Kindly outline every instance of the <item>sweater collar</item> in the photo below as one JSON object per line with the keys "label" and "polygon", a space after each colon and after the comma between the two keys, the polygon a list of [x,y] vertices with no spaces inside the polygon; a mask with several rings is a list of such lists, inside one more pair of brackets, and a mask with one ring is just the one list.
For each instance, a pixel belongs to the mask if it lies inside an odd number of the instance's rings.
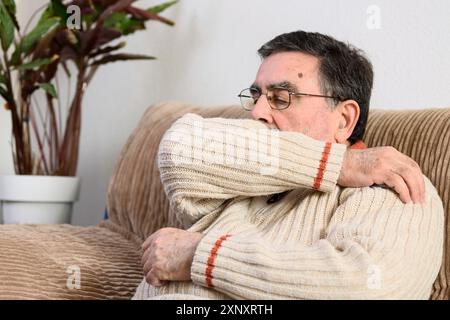
{"label": "sweater collar", "polygon": [[348,147],[351,149],[366,149],[367,147],[365,143],[361,140],[356,141],[354,144],[353,144]]}

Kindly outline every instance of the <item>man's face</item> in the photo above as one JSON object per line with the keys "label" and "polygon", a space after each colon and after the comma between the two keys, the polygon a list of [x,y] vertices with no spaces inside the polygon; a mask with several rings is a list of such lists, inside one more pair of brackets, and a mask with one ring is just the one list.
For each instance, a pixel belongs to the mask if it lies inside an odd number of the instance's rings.
{"label": "man's face", "polygon": [[330,105],[325,98],[320,97],[296,96],[291,96],[291,104],[287,109],[281,110],[275,110],[271,108],[266,98],[267,88],[283,84],[283,86],[290,85],[296,92],[312,94],[322,94],[319,82],[319,60],[313,56],[297,52],[280,52],[272,55],[264,59],[259,69],[253,86],[259,88],[263,95],[258,100],[252,112],[252,117],[256,120],[264,121],[270,128],[277,128],[282,131],[293,131],[300,132],[315,139],[325,141],[335,142],[334,133],[338,126],[338,118],[337,114]]}

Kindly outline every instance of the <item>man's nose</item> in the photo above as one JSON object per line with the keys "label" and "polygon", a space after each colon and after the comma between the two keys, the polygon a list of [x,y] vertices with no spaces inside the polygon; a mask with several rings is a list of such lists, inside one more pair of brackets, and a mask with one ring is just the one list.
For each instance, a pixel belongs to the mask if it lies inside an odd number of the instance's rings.
{"label": "man's nose", "polygon": [[261,95],[258,100],[253,109],[251,113],[253,119],[256,120],[261,120],[269,124],[272,124],[273,122],[272,114],[272,110],[267,100],[267,99],[266,95]]}

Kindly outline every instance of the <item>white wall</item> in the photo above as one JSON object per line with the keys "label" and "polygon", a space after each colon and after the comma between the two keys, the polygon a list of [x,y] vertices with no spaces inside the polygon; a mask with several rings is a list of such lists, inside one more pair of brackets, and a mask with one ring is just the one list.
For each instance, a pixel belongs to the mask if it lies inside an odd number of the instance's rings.
{"label": "white wall", "polygon": [[[182,0],[177,6],[168,10],[164,15],[176,21],[177,25],[173,28],[154,22],[150,22],[148,30],[132,36],[125,51],[155,55],[159,60],[147,62],[131,62],[112,64],[101,70],[88,89],[84,105],[79,170],[83,183],[80,202],[75,205],[74,224],[91,225],[98,223],[102,217],[107,186],[115,161],[122,146],[139,119],[148,106],[161,100],[179,100],[190,103],[213,105],[238,103],[236,95],[240,90],[251,83],[260,61],[255,51],[263,43],[280,33],[301,29],[326,33],[364,49],[374,64],[375,78],[372,107],[383,108],[411,108],[448,107],[450,103],[449,85],[450,81],[450,40],[448,34],[450,27],[450,2],[446,0],[425,1],[421,0],[317,0],[313,1],[275,0]],[[9,114],[1,109],[0,114],[0,173],[12,173],[9,143],[10,137]],[[21,0],[23,16],[27,14],[42,1],[30,0]],[[372,8],[380,11],[380,28],[373,29],[375,13]],[[145,7],[161,2],[152,0],[137,2]]]}

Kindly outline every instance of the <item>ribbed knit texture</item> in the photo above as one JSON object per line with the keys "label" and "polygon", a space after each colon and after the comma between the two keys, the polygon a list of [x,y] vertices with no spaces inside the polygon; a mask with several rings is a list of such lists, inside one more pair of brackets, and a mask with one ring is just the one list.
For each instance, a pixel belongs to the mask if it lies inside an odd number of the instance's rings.
{"label": "ribbed knit texture", "polygon": [[[103,227],[85,227],[65,225],[1,225],[0,231],[0,299],[130,299],[140,281],[142,274],[140,263],[141,252],[139,244],[133,239],[126,239],[117,232],[113,232]],[[80,276],[78,286],[75,279]]]}
{"label": "ribbed knit texture", "polygon": [[207,213],[223,210],[226,200],[241,196],[246,197],[273,194],[299,187],[307,187],[325,191],[333,190],[338,177],[346,145],[330,144],[312,139],[294,132],[285,132],[268,129],[263,123],[251,120],[211,118],[206,120],[196,114],[187,114],[177,121],[167,132],[162,139],[159,151],[158,163],[161,174],[161,180],[172,206],[180,220],[187,228]]}
{"label": "ribbed knit texture", "polygon": [[[266,299],[350,299],[373,298],[427,299],[441,264],[442,256],[444,221],[442,203],[431,183],[426,178],[426,201],[424,205],[403,204],[393,191],[381,187],[351,188],[343,189],[335,185],[346,146],[321,142],[293,132],[278,132],[280,155],[278,171],[272,175],[260,175],[263,164],[257,162],[235,161],[216,163],[196,159],[194,150],[199,147],[211,157],[227,156],[227,141],[222,141],[222,147],[207,148],[218,135],[203,134],[200,129],[214,129],[232,135],[229,141],[236,141],[232,136],[241,132],[238,128],[258,130],[261,135],[274,133],[259,122],[248,120],[206,119],[190,114],[177,121],[164,136],[159,149],[159,163],[163,185],[171,203],[176,208],[177,216],[192,231],[203,232],[204,236],[197,249],[191,271],[193,282],[173,282],[156,289],[142,281],[134,298],[159,298],[175,294],[201,296],[209,298]],[[272,194],[291,191],[276,203],[267,203]],[[257,141],[251,141],[245,148],[250,151]],[[259,146],[270,140],[266,137],[258,140]],[[257,150],[269,150],[267,145]],[[319,186],[316,180],[322,176]]]}
{"label": "ribbed knit texture", "polygon": [[[176,119],[189,112],[198,113],[205,117],[238,118],[247,118],[251,115],[238,106],[202,107],[176,102],[165,102],[148,108],[124,146],[117,160],[108,189],[107,203],[110,220],[101,224],[104,228],[92,227],[69,227],[65,225],[43,226],[0,225],[0,298],[18,299],[29,298],[92,299],[131,298],[142,278],[140,243],[157,229],[168,226],[181,227],[164,192],[156,159],[160,139]],[[427,109],[416,110],[371,110],[364,140],[369,147],[391,145],[416,160],[437,189],[445,207],[446,217],[450,214],[450,116],[450,109]],[[450,219],[446,218],[444,256],[439,276],[434,283],[431,299],[450,299],[450,236]],[[82,275],[81,290],[69,290],[66,285],[68,275],[66,261],[72,262],[73,257],[82,257],[81,271]],[[189,295],[157,295],[154,299],[194,297]],[[191,291],[192,283],[186,283],[187,292]],[[210,292],[201,285],[196,286],[203,291]],[[217,291],[211,291],[211,298],[217,295]],[[85,279],[89,279],[89,285],[83,285]],[[219,247],[216,253],[222,253]]]}

